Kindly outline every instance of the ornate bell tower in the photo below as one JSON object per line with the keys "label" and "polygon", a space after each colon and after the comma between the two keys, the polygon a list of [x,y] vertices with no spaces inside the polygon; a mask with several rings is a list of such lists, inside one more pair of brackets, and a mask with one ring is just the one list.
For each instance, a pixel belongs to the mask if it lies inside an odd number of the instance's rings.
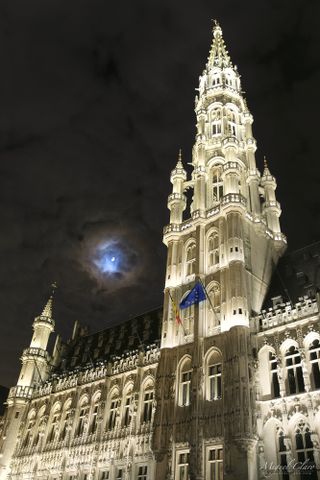
{"label": "ornate bell tower", "polygon": [[[192,286],[196,277],[200,277],[207,288],[212,301],[200,308],[199,325],[204,336],[210,335],[217,326],[224,332],[237,325],[248,326],[251,313],[260,310],[270,279],[273,268],[285,248],[286,240],[280,229],[279,218],[281,210],[275,196],[276,182],[266,165],[262,176],[257,168],[255,158],[256,142],[252,134],[253,119],[242,93],[239,73],[232,63],[224,42],[220,26],[216,22],[213,29],[213,40],[206,67],[199,79],[199,92],[195,100],[195,111],[197,119],[197,132],[192,154],[193,171],[189,180],[183,165],[180,153],[177,165],[171,173],[172,192],[169,196],[170,223],[164,230],[164,242],[168,248],[167,267],[165,283],[166,291],[170,290],[177,303]],[[165,296],[165,308],[161,346],[169,347],[185,341],[176,330],[168,292]],[[186,191],[191,189],[193,193],[192,204],[187,208]],[[191,338],[193,327],[186,318],[186,336]],[[192,316],[191,312],[186,312],[186,316]],[[183,211],[187,217],[183,221]]]}
{"label": "ornate bell tower", "polygon": [[[250,320],[253,314],[260,311],[271,277],[273,269],[286,247],[286,238],[281,232],[279,220],[281,210],[275,196],[276,183],[266,164],[262,176],[257,168],[255,159],[256,143],[252,133],[253,118],[244,99],[237,67],[233,65],[225,45],[220,26],[215,22],[213,29],[213,38],[207,64],[199,80],[198,94],[195,99],[196,137],[192,153],[192,172],[189,178],[184,168],[181,152],[176,166],[171,173],[172,192],[169,196],[170,223],[165,227],[163,240],[168,249],[166,272],[160,361],[157,373],[157,405],[154,435],[154,450],[157,461],[157,480],[188,478],[199,480],[215,478],[229,480],[244,479],[255,480],[257,476],[256,452],[257,448],[255,405],[255,386],[252,373],[254,362],[250,333]],[[201,281],[206,288],[208,299],[180,311],[181,323],[177,318],[175,305],[194,287],[196,281]]]}

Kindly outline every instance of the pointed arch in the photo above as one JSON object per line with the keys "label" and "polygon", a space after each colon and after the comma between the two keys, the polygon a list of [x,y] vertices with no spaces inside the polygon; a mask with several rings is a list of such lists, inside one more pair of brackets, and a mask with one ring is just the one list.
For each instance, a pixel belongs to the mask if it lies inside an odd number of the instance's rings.
{"label": "pointed arch", "polygon": [[191,365],[192,360],[190,355],[185,355],[180,361],[177,368],[177,379],[178,383],[177,394],[177,402],[179,406],[186,406],[190,405],[191,401],[191,387],[192,367],[192,363]]}
{"label": "pointed arch", "polygon": [[305,390],[302,365],[302,360],[299,346],[296,340],[288,338],[284,341],[280,347],[280,350],[282,353],[284,363],[285,373],[285,382],[287,395],[290,395],[304,392]]}
{"label": "pointed arch", "polygon": [[192,278],[195,274],[196,264],[196,242],[194,238],[190,238],[186,243],[184,249],[185,276],[188,278]]}
{"label": "pointed arch", "polygon": [[152,421],[153,411],[153,407],[155,395],[155,378],[149,374],[143,381],[141,385],[141,423],[147,423]]}
{"label": "pointed arch", "polygon": [[279,360],[277,356],[274,348],[269,345],[264,345],[258,352],[259,375],[260,381],[260,394],[262,400],[281,397],[280,396],[279,369]]}
{"label": "pointed arch", "polygon": [[312,331],[304,338],[304,343],[309,370],[311,387],[312,391],[320,388],[320,336],[318,332]]}
{"label": "pointed arch", "polygon": [[211,281],[206,287],[207,294],[210,300],[206,302],[207,327],[206,330],[208,336],[212,335],[216,333],[221,321],[221,288],[220,284],[216,281]]}
{"label": "pointed arch", "polygon": [[205,396],[206,400],[210,401],[214,401],[222,399],[222,380],[223,382],[222,373],[222,355],[220,350],[215,347],[210,348],[205,356]]}

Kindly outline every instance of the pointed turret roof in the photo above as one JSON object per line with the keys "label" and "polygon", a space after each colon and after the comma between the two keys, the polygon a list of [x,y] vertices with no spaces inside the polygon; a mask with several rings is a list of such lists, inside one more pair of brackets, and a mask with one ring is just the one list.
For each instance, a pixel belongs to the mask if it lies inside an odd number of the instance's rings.
{"label": "pointed turret roof", "polygon": [[221,28],[218,22],[214,19],[213,32],[213,38],[209,55],[208,60],[208,67],[212,67],[216,66],[221,68],[226,67],[233,67],[229,54],[224,41]]}
{"label": "pointed turret roof", "polygon": [[41,317],[46,317],[51,319],[52,318],[53,304],[53,300],[55,292],[55,291],[57,287],[56,283],[53,283],[52,286],[52,292],[42,312]]}
{"label": "pointed turret roof", "polygon": [[262,177],[266,177],[271,176],[270,170],[269,169],[267,160],[265,156],[264,157],[264,169]]}

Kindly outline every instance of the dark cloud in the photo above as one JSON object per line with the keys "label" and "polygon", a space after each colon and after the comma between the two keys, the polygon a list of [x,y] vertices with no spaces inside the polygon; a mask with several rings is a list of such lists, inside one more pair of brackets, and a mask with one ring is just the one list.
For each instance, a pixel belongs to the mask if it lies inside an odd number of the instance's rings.
{"label": "dark cloud", "polygon": [[[1,338],[0,384],[14,384],[21,351],[30,340],[32,320],[41,310],[54,280],[59,283],[55,311],[57,330],[67,337],[75,319],[88,323],[94,331],[161,304],[165,261],[165,248],[161,245],[162,227],[169,220],[165,202],[170,191],[169,175],[181,145],[186,162],[190,161],[195,129],[193,108],[195,88],[207,57],[211,38],[211,18],[219,18],[234,63],[238,64],[249,106],[255,118],[254,131],[258,141],[257,158],[261,168],[263,154],[267,155],[272,170],[278,181],[278,195],[283,207],[282,223],[292,249],[319,239],[319,203],[317,191],[319,176],[317,137],[319,100],[317,91],[319,83],[319,6],[317,1],[262,1],[194,2],[145,1],[109,3],[101,0],[39,1],[5,0],[0,3],[0,166],[1,270],[0,274]],[[129,248],[136,253],[131,276],[127,271],[115,290],[94,272],[90,260],[96,244],[111,237],[118,238],[123,249]]]}

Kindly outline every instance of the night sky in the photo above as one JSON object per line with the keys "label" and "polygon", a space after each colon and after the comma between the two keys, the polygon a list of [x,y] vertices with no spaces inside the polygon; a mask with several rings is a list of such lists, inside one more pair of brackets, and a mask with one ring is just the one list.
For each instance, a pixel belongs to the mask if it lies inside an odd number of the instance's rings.
{"label": "night sky", "polygon": [[[199,76],[206,62],[211,41],[212,17],[219,20],[233,63],[238,65],[249,108],[254,116],[254,135],[258,141],[257,162],[261,170],[264,154],[278,182],[277,196],[283,208],[282,225],[292,250],[319,240],[319,161],[320,9],[318,0],[187,1],[176,0],[111,2],[106,0],[2,0],[0,4],[0,178],[1,258],[0,281],[0,385],[15,385],[22,350],[31,340],[33,318],[40,313],[50,293],[50,283],[58,282],[55,303],[56,331],[68,337],[76,318],[95,331],[161,305],[164,282],[165,248],[162,244],[162,228],[168,222],[167,197],[171,189],[169,175],[176,162],[179,146],[183,149],[184,162],[190,162],[195,132],[194,98]],[[104,252],[117,263],[116,273],[104,273]]]}

